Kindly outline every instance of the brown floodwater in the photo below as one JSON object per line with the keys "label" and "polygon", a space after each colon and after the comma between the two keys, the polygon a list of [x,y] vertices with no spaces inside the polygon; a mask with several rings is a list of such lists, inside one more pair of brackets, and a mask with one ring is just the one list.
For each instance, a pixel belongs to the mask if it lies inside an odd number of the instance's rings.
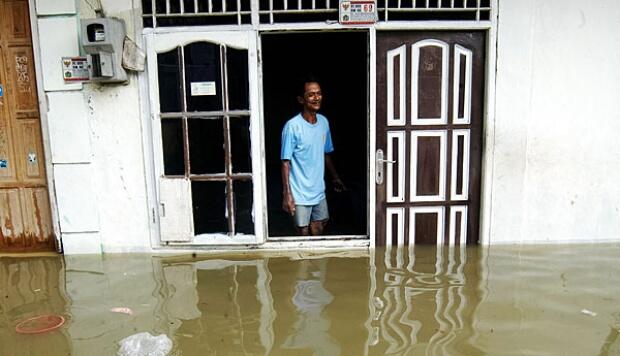
{"label": "brown floodwater", "polygon": [[[385,250],[317,253],[302,252],[184,257],[133,255],[23,257],[0,257],[0,355],[115,355],[123,338],[141,332],[167,335],[173,342],[172,355],[593,355],[620,355],[620,244],[595,244],[591,245],[556,245],[473,247],[450,249],[423,247]],[[51,313],[65,316],[66,323],[55,331],[31,335],[18,334],[14,329],[19,322],[34,316]],[[129,308],[130,314],[110,311],[118,307]]]}

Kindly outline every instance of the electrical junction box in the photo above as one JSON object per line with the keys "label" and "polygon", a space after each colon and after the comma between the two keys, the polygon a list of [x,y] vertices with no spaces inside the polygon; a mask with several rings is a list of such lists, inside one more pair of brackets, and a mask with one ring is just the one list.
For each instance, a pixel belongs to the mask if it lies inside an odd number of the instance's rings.
{"label": "electrical junction box", "polygon": [[81,20],[81,32],[82,46],[87,55],[90,82],[113,83],[127,82],[127,75],[122,65],[123,46],[126,33],[124,21],[116,18],[96,18],[94,19],[85,19]]}

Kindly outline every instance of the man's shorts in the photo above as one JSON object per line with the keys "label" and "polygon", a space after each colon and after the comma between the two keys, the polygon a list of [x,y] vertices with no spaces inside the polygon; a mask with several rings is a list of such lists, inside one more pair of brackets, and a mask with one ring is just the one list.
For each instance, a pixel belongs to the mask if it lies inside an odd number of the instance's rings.
{"label": "man's shorts", "polygon": [[329,214],[326,199],[322,199],[317,205],[296,205],[295,213],[294,217],[295,223],[297,227],[304,227],[308,226],[311,221],[325,221],[329,219]]}

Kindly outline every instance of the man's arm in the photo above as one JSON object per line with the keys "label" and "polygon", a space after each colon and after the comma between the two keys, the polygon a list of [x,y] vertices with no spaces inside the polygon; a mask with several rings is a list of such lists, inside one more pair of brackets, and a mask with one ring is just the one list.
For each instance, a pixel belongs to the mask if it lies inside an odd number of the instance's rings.
{"label": "man's arm", "polygon": [[329,172],[332,179],[332,183],[336,192],[341,192],[346,190],[346,188],[338,175],[330,155],[329,154],[325,154],[325,164],[328,172]]}
{"label": "man's arm", "polygon": [[290,160],[282,160],[281,169],[282,178],[283,194],[283,200],[282,204],[283,210],[290,214],[292,217],[295,213],[295,204],[290,187],[289,181],[290,169]]}

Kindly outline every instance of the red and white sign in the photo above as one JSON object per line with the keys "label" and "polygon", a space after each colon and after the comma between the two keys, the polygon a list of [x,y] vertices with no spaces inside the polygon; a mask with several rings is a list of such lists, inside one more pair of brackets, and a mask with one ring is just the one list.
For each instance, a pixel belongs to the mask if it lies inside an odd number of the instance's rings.
{"label": "red and white sign", "polygon": [[340,0],[339,15],[339,20],[341,24],[373,24],[377,22],[377,8],[375,0]]}
{"label": "red and white sign", "polygon": [[89,73],[88,62],[86,57],[62,57],[61,60],[63,77],[64,81],[89,81]]}

